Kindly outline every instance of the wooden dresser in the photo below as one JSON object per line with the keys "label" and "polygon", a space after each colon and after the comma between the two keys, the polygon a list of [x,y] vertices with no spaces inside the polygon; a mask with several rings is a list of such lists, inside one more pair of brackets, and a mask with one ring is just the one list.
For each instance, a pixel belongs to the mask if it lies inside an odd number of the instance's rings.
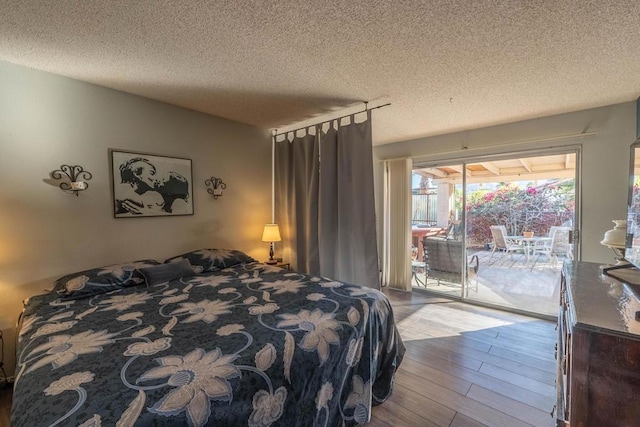
{"label": "wooden dresser", "polygon": [[635,320],[635,313],[640,310],[640,285],[632,285],[628,283],[640,283],[640,271],[618,270],[614,274],[629,279],[627,284],[603,275],[600,268],[602,264],[579,262],[566,262],[563,267],[561,282],[560,311],[558,321],[559,338],[557,352],[558,367],[557,390],[557,425],[575,427],[598,426],[640,426],[640,321]]}

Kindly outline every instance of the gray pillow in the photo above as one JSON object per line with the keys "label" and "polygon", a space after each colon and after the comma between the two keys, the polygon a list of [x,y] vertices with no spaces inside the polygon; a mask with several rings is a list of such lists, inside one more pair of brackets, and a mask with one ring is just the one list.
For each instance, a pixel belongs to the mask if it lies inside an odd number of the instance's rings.
{"label": "gray pillow", "polygon": [[57,280],[54,284],[53,291],[57,293],[63,300],[87,297],[109,292],[126,287],[142,284],[145,280],[140,271],[143,268],[147,268],[156,265],[162,265],[154,260],[142,260],[126,263],[106,266],[69,274]]}
{"label": "gray pillow", "polygon": [[188,259],[184,259],[178,262],[168,263],[140,269],[140,271],[145,278],[147,286],[154,286],[158,284],[178,279],[182,277],[194,275],[194,272]]}
{"label": "gray pillow", "polygon": [[243,252],[238,250],[220,249],[200,249],[202,250],[193,251],[167,259],[164,263],[173,263],[185,259],[189,260],[196,273],[214,271],[227,268],[244,263],[256,262],[257,261]]}

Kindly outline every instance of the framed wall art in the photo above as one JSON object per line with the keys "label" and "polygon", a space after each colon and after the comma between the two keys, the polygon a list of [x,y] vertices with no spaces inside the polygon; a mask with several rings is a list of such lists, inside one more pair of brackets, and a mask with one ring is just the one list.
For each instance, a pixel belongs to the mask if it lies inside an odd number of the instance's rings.
{"label": "framed wall art", "polygon": [[192,161],[188,159],[114,150],[110,150],[111,158],[112,184],[114,208],[114,214],[115,218],[162,216],[193,215]]}

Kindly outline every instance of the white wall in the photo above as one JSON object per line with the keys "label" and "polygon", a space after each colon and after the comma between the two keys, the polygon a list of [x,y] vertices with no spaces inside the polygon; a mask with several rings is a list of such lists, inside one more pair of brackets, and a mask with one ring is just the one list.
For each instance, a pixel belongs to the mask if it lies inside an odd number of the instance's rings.
{"label": "white wall", "polygon": [[[269,135],[252,127],[109,89],[6,63],[0,61],[0,327],[5,333],[5,355],[10,374],[13,368],[13,332],[11,327],[21,310],[23,298],[41,291],[55,279],[67,273],[108,264],[150,258],[159,260],[191,250],[206,247],[238,248],[259,259],[267,259],[269,246],[260,242],[263,225],[271,220],[271,145]],[[108,152],[110,148],[189,158],[193,161],[193,195],[195,214],[191,216],[113,219]],[[79,164],[94,175],[88,190],[75,197],[48,183],[50,173],[64,164]],[[203,181],[212,175],[223,179],[228,185],[222,197],[215,201],[207,192]]]}
{"label": "white wall", "polygon": [[[630,146],[636,138],[636,102],[621,104],[468,131],[378,146],[374,147],[374,159],[379,160],[410,157],[425,160],[456,159],[505,152],[538,149],[580,144],[582,148],[582,160],[581,259],[586,262],[613,263],[613,252],[599,244],[605,231],[613,227],[612,219],[626,219],[629,158]],[[534,140],[576,134],[583,132],[596,132],[594,136],[542,142],[525,142]],[[378,195],[377,202],[382,203],[382,174],[379,169],[376,174]],[[383,163],[379,162],[375,165],[380,169]],[[381,204],[377,211],[382,212]]]}

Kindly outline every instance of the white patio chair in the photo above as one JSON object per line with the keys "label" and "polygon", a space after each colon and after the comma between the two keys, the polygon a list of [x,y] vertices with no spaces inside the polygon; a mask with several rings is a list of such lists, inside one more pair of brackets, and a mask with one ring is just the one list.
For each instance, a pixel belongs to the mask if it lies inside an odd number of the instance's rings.
{"label": "white patio chair", "polygon": [[565,257],[569,259],[573,259],[572,249],[569,238],[571,227],[555,226],[551,226],[549,232],[549,236],[550,240],[536,242],[533,248],[534,255],[543,255],[549,258],[553,267],[556,266],[559,256]]}
{"label": "white patio chair", "polygon": [[491,260],[495,251],[498,250],[502,252],[502,256],[507,253],[513,254],[519,250],[523,249],[523,246],[517,241],[511,238],[507,235],[507,231],[505,226],[499,225],[490,226],[492,237],[494,242],[490,257]]}

